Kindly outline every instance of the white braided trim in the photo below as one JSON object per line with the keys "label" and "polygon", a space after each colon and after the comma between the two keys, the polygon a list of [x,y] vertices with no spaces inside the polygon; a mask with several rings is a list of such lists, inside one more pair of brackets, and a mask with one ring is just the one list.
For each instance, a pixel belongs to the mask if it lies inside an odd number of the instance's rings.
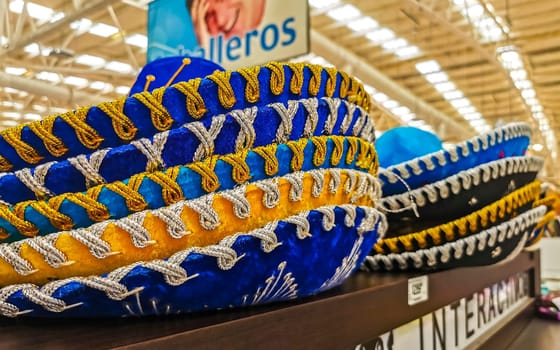
{"label": "white braided trim", "polygon": [[[14,317],[34,311],[30,310],[20,310],[14,305],[6,302],[10,296],[19,291],[31,302],[49,311],[58,313],[81,305],[81,303],[67,305],[64,300],[53,297],[54,293],[60,288],[75,282],[103,292],[112,300],[121,300],[142,290],[142,287],[130,290],[120,282],[135,268],[139,266],[161,273],[166,283],[172,286],[178,286],[193,278],[197,278],[198,274],[189,274],[181,265],[191,254],[196,253],[216,258],[217,266],[223,270],[229,270],[240,260],[245,257],[232,248],[237,239],[242,236],[251,236],[261,241],[261,249],[268,254],[281,244],[275,232],[280,221],[289,222],[297,226],[296,234],[299,240],[306,239],[310,235],[300,235],[298,231],[306,231],[309,226],[308,216],[311,211],[306,211],[283,220],[275,221],[269,223],[263,227],[246,233],[238,233],[224,238],[217,244],[204,247],[193,247],[179,252],[164,260],[154,260],[147,262],[139,262],[116,269],[104,276],[74,277],[48,283],[42,287],[32,284],[25,284],[11,285],[0,289],[0,315]],[[359,234],[375,229],[377,222],[384,219],[384,215],[374,208],[366,206],[359,206],[366,214],[357,230]],[[348,218],[350,212],[355,214],[357,207],[353,205],[338,206],[343,208],[346,212],[345,223],[355,219],[355,215]],[[324,206],[317,210],[324,215],[334,215],[335,206]],[[331,231],[334,226],[323,226],[324,231]],[[330,218],[322,221],[327,223]]]}
{"label": "white braided trim", "polygon": [[383,197],[381,201],[382,207],[388,208],[392,210],[396,210],[409,207],[414,203],[419,207],[423,207],[428,204],[432,204],[447,198],[451,195],[456,195],[463,191],[467,191],[472,187],[495,180],[499,178],[515,174],[537,172],[541,170],[544,164],[544,159],[537,157],[516,157],[506,158],[484,164],[458,173],[447,178],[404,193]]}
{"label": "white braided trim", "polygon": [[410,268],[437,267],[438,264],[445,264],[453,260],[459,261],[465,256],[472,256],[477,251],[481,252],[494,247],[505,240],[524,234],[527,229],[538,223],[547,211],[546,206],[539,206],[528,211],[508,221],[473,235],[427,249],[421,249],[413,252],[393,253],[382,255],[378,254],[368,256],[363,266],[371,270],[405,270]]}
{"label": "white braided trim", "polygon": [[[336,98],[323,97],[287,101],[287,107],[281,102],[268,104],[266,107],[273,109],[279,116],[281,120],[274,142],[284,143],[289,140],[292,130],[294,118],[299,111],[304,111],[306,118],[302,137],[309,137],[316,134],[326,135],[343,134],[347,132],[352,120],[356,120],[351,131],[352,135],[371,143],[375,141],[374,119],[362,108],[347,101]],[[200,142],[194,154],[193,162],[201,161],[214,154],[215,141],[228,118],[232,119],[239,125],[239,131],[235,143],[235,152],[252,148],[256,138],[256,132],[253,124],[257,118],[258,108],[253,106],[248,108],[236,110],[213,117],[208,130],[202,122],[192,122],[184,124],[182,128],[188,129]],[[99,170],[107,154],[113,148],[105,148],[89,154],[68,158],[68,162],[86,178],[88,187],[105,183],[105,179],[100,175]],[[162,159],[162,155],[169,133],[174,130],[168,130],[154,135],[152,140],[145,138],[132,141],[131,144],[135,147],[147,158],[146,172],[155,167],[162,168],[166,167]],[[35,193],[37,197],[53,195],[49,189],[44,186],[44,179],[49,170],[57,161],[38,166],[33,170],[26,168],[13,173],[23,184]],[[320,102],[325,102],[329,107],[329,114],[326,118],[324,130],[318,130],[318,109]],[[334,126],[339,118],[344,118],[338,130],[334,130]],[[0,173],[1,177],[11,173]]]}
{"label": "white braided trim", "polygon": [[410,172],[416,175],[422,174],[424,170],[421,166],[422,162],[428,170],[434,169],[434,160],[441,166],[447,165],[447,156],[453,164],[458,161],[461,157],[466,157],[473,153],[477,153],[486,150],[490,147],[515,138],[528,137],[532,136],[532,129],[527,123],[512,123],[503,127],[487,132],[456,145],[452,149],[442,150],[395,165],[386,168],[387,171],[383,173],[389,183],[393,184],[398,182],[398,178],[392,173],[395,172],[403,178],[406,179],[411,176]]}
{"label": "white braided trim", "polygon": [[[164,222],[169,235],[174,238],[180,238],[189,233],[181,218],[184,207],[189,207],[198,213],[200,223],[203,229],[212,230],[221,224],[220,215],[213,207],[214,200],[216,196],[223,198],[232,203],[234,215],[240,219],[249,219],[251,215],[251,207],[247,197],[247,189],[250,185],[255,186],[263,191],[262,201],[264,206],[271,209],[277,207],[280,202],[279,178],[272,178],[239,186],[234,189],[220,192],[207,194],[195,199],[180,201],[167,207],[139,212],[117,220],[108,220],[94,224],[87,228],[59,232],[43,236],[39,236],[10,243],[0,243],[0,258],[10,264],[19,275],[28,275],[37,271],[30,262],[21,257],[20,252],[23,245],[27,245],[40,254],[43,259],[53,268],[58,268],[71,264],[64,252],[55,246],[61,234],[69,235],[86,246],[92,255],[99,260],[120,253],[112,251],[110,242],[103,240],[102,237],[108,224],[113,224],[128,233],[133,244],[138,248],[144,248],[156,243],[143,224],[147,214],[151,214]],[[321,194],[314,191],[320,187],[323,192],[332,190],[336,192],[343,188],[348,193],[355,192],[351,199],[351,204],[365,197],[374,201],[379,200],[379,184],[377,178],[370,174],[355,170],[331,168],[292,173],[282,177],[290,184],[289,201],[294,202],[302,200],[304,174],[309,174],[313,180],[310,190],[313,196],[317,197]],[[338,179],[335,189],[324,186],[327,174],[332,179]],[[340,179],[343,174],[356,179],[351,185],[341,183]],[[295,190],[297,195],[292,195]]]}

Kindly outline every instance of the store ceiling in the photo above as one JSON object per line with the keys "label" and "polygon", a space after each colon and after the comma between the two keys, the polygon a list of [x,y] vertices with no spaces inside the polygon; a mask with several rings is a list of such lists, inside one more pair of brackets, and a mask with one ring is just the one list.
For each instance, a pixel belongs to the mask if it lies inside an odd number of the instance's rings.
{"label": "store ceiling", "polygon": [[[306,57],[318,62],[328,61],[356,75],[373,88],[372,93],[379,107],[374,113],[378,120],[378,130],[405,123],[433,129],[450,142],[461,140],[501,123],[521,120],[530,122],[536,131],[533,152],[550,158],[546,175],[551,181],[558,173],[556,155],[558,144],[554,131],[560,131],[560,99],[554,97],[560,94],[560,22],[556,16],[560,11],[560,0],[436,0],[426,1],[404,0],[310,0],[312,49],[317,56]],[[0,101],[0,129],[86,104],[107,100],[126,94],[139,68],[145,64],[146,5],[149,0],[69,0],[0,0]]]}

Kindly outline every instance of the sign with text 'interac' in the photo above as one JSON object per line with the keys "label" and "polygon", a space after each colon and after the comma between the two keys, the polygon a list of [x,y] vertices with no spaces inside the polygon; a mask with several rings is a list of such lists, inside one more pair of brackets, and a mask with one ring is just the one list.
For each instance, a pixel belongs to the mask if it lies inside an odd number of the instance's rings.
{"label": "sign with text 'interac'", "polygon": [[149,4],[148,19],[148,63],[160,57],[177,56],[190,56],[203,57],[220,64],[226,68],[233,69],[260,64],[273,60],[283,60],[307,53],[309,45],[309,21],[307,1],[297,0],[155,0]]}
{"label": "sign with text 'interac'", "polygon": [[366,343],[357,345],[354,350],[408,350],[412,349],[427,350],[444,350],[463,349],[471,344],[479,337],[500,321],[515,312],[516,308],[522,305],[529,298],[529,277],[526,271],[499,282],[481,291],[468,296],[378,337]]}

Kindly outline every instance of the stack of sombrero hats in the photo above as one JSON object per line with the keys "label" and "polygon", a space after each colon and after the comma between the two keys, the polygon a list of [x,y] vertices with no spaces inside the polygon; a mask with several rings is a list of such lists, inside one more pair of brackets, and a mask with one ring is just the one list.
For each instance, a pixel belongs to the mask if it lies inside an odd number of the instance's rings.
{"label": "stack of sombrero hats", "polygon": [[0,231],[3,241],[0,247],[0,315],[89,317],[176,313],[266,303],[311,295],[338,285],[358,267],[385,229],[384,216],[374,208],[379,195],[373,121],[367,113],[370,101],[360,82],[340,71],[309,64],[274,63],[227,72],[212,63],[199,59],[170,58],[157,61],[143,69],[129,96],[90,107],[86,107],[3,131],[0,136],[0,200]]}
{"label": "stack of sombrero hats", "polygon": [[525,155],[532,131],[528,125],[521,123],[512,123],[446,148],[435,135],[417,128],[401,127],[391,130],[379,137],[376,144],[380,161],[380,177],[383,191],[382,206],[387,212],[389,228],[385,238],[377,242],[363,267],[370,270],[436,270],[456,267],[489,265],[515,257],[523,248],[538,223],[548,210],[551,201],[539,199],[541,184],[535,179],[544,162],[541,158]]}

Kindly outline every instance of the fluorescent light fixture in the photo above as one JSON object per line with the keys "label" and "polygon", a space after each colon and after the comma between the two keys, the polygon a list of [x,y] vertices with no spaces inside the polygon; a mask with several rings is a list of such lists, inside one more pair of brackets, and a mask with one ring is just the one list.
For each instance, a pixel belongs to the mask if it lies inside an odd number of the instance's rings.
{"label": "fluorescent light fixture", "polygon": [[536,104],[531,106],[531,111],[534,113],[538,112],[542,112],[543,110],[543,109],[542,105],[538,104]]}
{"label": "fluorescent light fixture", "polygon": [[330,7],[336,5],[337,5],[341,2],[338,0],[309,0],[309,5],[313,7],[318,9]]}
{"label": "fluorescent light fixture", "polygon": [[23,115],[24,119],[35,121],[33,120],[40,120],[41,118],[42,117],[38,114],[34,113],[26,113]]}
{"label": "fluorescent light fixture", "polygon": [[15,112],[1,112],[2,116],[6,118],[15,119],[20,119],[21,117],[21,113]]}
{"label": "fluorescent light fixture", "polygon": [[344,5],[328,11],[327,15],[337,21],[341,22],[345,22],[356,18],[361,16],[360,10],[354,6],[349,4]]}
{"label": "fluorescent light fixture", "polygon": [[410,58],[416,56],[420,54],[420,50],[417,46],[413,45],[407,45],[409,46],[402,47],[398,49],[393,52],[400,58]]}
{"label": "fluorescent light fixture", "polygon": [[457,99],[465,97],[464,96],[462,92],[458,90],[452,90],[454,91],[450,91],[443,93],[443,97],[447,100],[452,100]]}
{"label": "fluorescent light fixture", "polygon": [[430,61],[425,61],[416,63],[415,68],[422,74],[426,74],[430,73],[439,72],[441,69],[440,65],[434,60],[428,60]]}
{"label": "fluorescent light fixture", "polygon": [[533,116],[538,120],[543,120],[545,123],[546,121],[544,113],[540,112],[536,112],[538,113],[534,113]]}
{"label": "fluorescent light fixture", "polygon": [[75,57],[75,61],[76,63],[89,66],[92,67],[100,67],[106,64],[106,60],[100,57],[86,54]]}
{"label": "fluorescent light fixture", "polygon": [[359,18],[347,23],[347,26],[352,30],[356,32],[363,32],[372,30],[379,27],[378,22],[371,18],[372,17],[364,16],[366,17]]}
{"label": "fluorescent light fixture", "polygon": [[35,75],[37,79],[49,81],[54,83],[58,83],[60,82],[60,78],[58,74],[51,72],[43,71]]}
{"label": "fluorescent light fixture", "polygon": [[128,73],[132,71],[132,66],[126,63],[117,61],[110,61],[112,62],[108,62],[105,66],[105,69],[117,72],[126,73]]}
{"label": "fluorescent light fixture", "polygon": [[396,38],[385,42],[381,45],[383,49],[387,50],[388,51],[393,51],[399,48],[406,47],[408,44],[407,40],[403,38]]}
{"label": "fluorescent light fixture", "polygon": [[417,116],[413,113],[408,113],[410,114],[407,114],[399,116],[399,118],[405,122],[409,122],[415,119],[416,117]]}
{"label": "fluorescent light fixture", "polygon": [[521,90],[528,89],[532,88],[532,82],[528,80],[521,80],[517,81],[514,81],[514,85],[515,85],[517,89]]}
{"label": "fluorescent light fixture", "polygon": [[471,126],[476,127],[484,126],[486,123],[485,121],[481,119],[476,119],[478,120],[470,120],[469,123]]}
{"label": "fluorescent light fixture", "polygon": [[8,41],[9,42],[7,37],[3,36],[0,36],[0,45],[3,46],[8,45]]}
{"label": "fluorescent light fixture", "polygon": [[451,82],[447,81],[447,82],[438,83],[434,84],[434,88],[441,93],[453,90],[457,89],[456,88],[455,84]]}
{"label": "fluorescent light fixture", "polygon": [[532,106],[539,105],[539,102],[537,98],[527,98],[526,100],[525,98],[525,103],[526,101],[527,105]]}
{"label": "fluorescent light fixture", "polygon": [[446,73],[442,72],[438,72],[436,73],[430,73],[425,75],[425,79],[429,81],[430,83],[434,84],[443,82],[448,81],[449,78],[448,77]]}
{"label": "fluorescent light fixture", "polygon": [[310,63],[324,66],[328,66],[332,67],[333,65],[324,58],[321,56],[313,55],[315,56],[308,60]]}
{"label": "fluorescent light fixture", "polygon": [[[27,2],[27,12],[30,17],[41,20],[48,20],[52,18],[55,13],[52,9],[32,2]],[[12,0],[9,5],[10,11],[20,14],[23,12],[24,0]]]}
{"label": "fluorescent light fixture", "polygon": [[477,120],[482,119],[482,114],[478,112],[474,112],[472,113],[465,114],[464,113],[463,118],[469,121]]}
{"label": "fluorescent light fixture", "polygon": [[147,46],[148,41],[147,36],[139,34],[133,34],[125,38],[125,42],[130,45],[133,45],[144,49],[148,47]]}
{"label": "fluorescent light fixture", "polygon": [[484,7],[481,5],[480,4],[476,4],[471,6],[466,9],[466,12],[468,16],[471,20],[476,20],[481,19],[484,14]]}
{"label": "fluorescent light fixture", "polygon": [[55,12],[51,17],[49,20],[50,23],[55,22],[65,17],[65,14],[61,12]]}
{"label": "fluorescent light fixture", "polygon": [[462,107],[457,109],[458,112],[463,116],[467,114],[474,113],[476,112],[476,108],[473,106],[468,106],[466,107]]}
{"label": "fluorescent light fixture", "polygon": [[64,78],[63,81],[65,84],[75,86],[79,88],[82,88],[88,85],[89,83],[89,81],[87,79],[79,77],[73,76],[68,76]]}
{"label": "fluorescent light fixture", "polygon": [[519,70],[514,70],[510,72],[510,75],[513,80],[518,81],[522,80],[526,80],[527,76],[527,72],[523,69],[517,69]]}
{"label": "fluorescent light fixture", "polygon": [[390,98],[387,95],[381,92],[378,92],[374,94],[373,93],[372,97],[374,100],[380,103],[387,101]]}
{"label": "fluorescent light fixture", "polygon": [[16,126],[20,123],[19,122],[15,120],[2,120],[2,125],[7,127],[11,127]]}
{"label": "fluorescent light fixture", "polygon": [[47,111],[47,107],[46,107],[42,105],[33,105],[32,108],[33,110],[43,113]]}
{"label": "fluorescent light fixture", "polygon": [[536,96],[536,93],[534,89],[526,89],[521,91],[521,94],[524,99],[528,99],[533,98]]}
{"label": "fluorescent light fixture", "polygon": [[95,24],[89,28],[88,32],[94,35],[96,35],[102,37],[109,37],[115,34],[119,31],[116,27],[102,23],[97,23]]}
{"label": "fluorescent light fixture", "polygon": [[531,148],[535,151],[539,152],[543,150],[544,148],[545,147],[541,144],[533,144]]}
{"label": "fluorescent light fixture", "polygon": [[405,106],[398,106],[393,108],[392,107],[391,111],[393,114],[399,117],[405,116],[406,115],[410,115],[411,112],[409,108]]}
{"label": "fluorescent light fixture", "polygon": [[75,21],[70,24],[70,28],[75,31],[81,34],[89,30],[93,23],[92,21],[86,18],[82,18],[82,19]]}
{"label": "fluorescent light fixture", "polygon": [[517,62],[521,61],[521,58],[518,52],[514,48],[510,47],[511,48],[507,48],[500,52],[500,56],[503,62]]}
{"label": "fluorescent light fixture", "polygon": [[18,102],[8,101],[2,101],[0,104],[1,106],[5,107],[9,107],[20,110],[21,109],[23,109],[23,104]]}
{"label": "fluorescent light fixture", "polygon": [[4,69],[4,70],[6,73],[19,76],[23,74],[27,71],[25,68],[17,67],[9,67],[9,66]]}
{"label": "fluorescent light fixture", "polygon": [[128,86],[119,86],[115,88],[115,92],[120,95],[127,95],[129,93],[130,89]]}
{"label": "fluorescent light fixture", "polygon": [[391,109],[395,108],[399,106],[399,103],[397,101],[393,100],[388,100],[382,103],[382,104],[385,108],[390,109]]}
{"label": "fluorescent light fixture", "polygon": [[373,95],[376,91],[376,89],[370,85],[366,84],[364,84],[364,88],[367,93],[371,95]]}
{"label": "fluorescent light fixture", "polygon": [[28,53],[31,56],[36,56],[42,53],[46,53],[45,50],[42,51],[37,43],[33,43],[28,45],[23,48],[24,52]]}
{"label": "fluorescent light fixture", "polygon": [[380,44],[381,43],[392,39],[395,38],[395,33],[391,30],[387,28],[381,28],[374,31],[370,32],[366,34],[366,37],[374,43],[376,44]]}
{"label": "fluorescent light fixture", "polygon": [[465,98],[462,98],[458,99],[449,101],[451,105],[457,109],[462,107],[466,107],[471,105],[471,104],[469,100]]}
{"label": "fluorescent light fixture", "polygon": [[105,92],[109,92],[113,90],[113,86],[111,84],[104,82],[100,81],[97,81],[93,82],[88,86],[92,89],[101,91]]}

